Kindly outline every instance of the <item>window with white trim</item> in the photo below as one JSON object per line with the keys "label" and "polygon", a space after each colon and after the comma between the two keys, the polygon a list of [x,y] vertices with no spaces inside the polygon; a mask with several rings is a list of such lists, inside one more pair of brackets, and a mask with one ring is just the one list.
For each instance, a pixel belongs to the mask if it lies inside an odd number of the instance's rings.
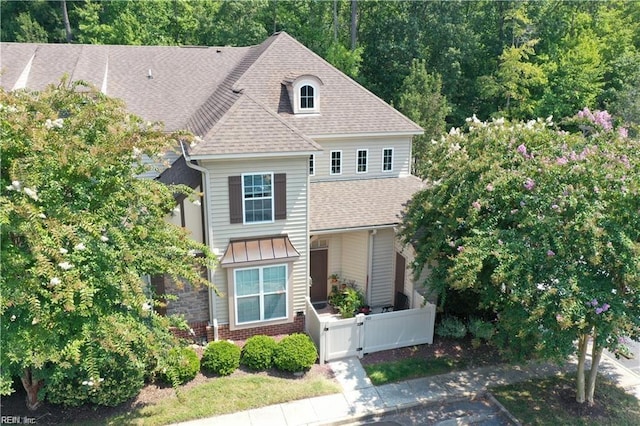
{"label": "window with white trim", "polygon": [[312,153],[309,157],[309,174],[310,176],[314,176],[315,174],[315,155],[313,154]]}
{"label": "window with white trim", "polygon": [[359,149],[358,151],[357,149],[356,162],[356,173],[366,173],[368,169],[368,150],[366,149]]}
{"label": "window with white trim", "polygon": [[273,204],[273,192],[272,188],[273,176],[272,172],[262,174],[246,174],[242,175],[243,211],[244,223],[272,222],[274,217]]}
{"label": "window with white trim", "polygon": [[299,100],[300,98],[300,110],[311,110],[315,109],[314,104],[315,106],[315,90],[313,86],[309,85],[305,85],[300,88]]}
{"label": "window with white trim", "polygon": [[340,175],[342,172],[341,168],[342,156],[342,151],[331,151],[330,156],[331,154],[330,165],[330,174],[333,175]]}
{"label": "window with white trim", "polygon": [[382,171],[385,172],[393,171],[393,156],[394,152],[393,148],[384,148],[383,150],[382,167]]}
{"label": "window with white trim", "polygon": [[259,267],[238,269],[234,270],[235,319],[237,324],[243,324],[270,320],[285,319],[287,315],[287,302],[288,298],[287,291],[287,265],[270,265]]}

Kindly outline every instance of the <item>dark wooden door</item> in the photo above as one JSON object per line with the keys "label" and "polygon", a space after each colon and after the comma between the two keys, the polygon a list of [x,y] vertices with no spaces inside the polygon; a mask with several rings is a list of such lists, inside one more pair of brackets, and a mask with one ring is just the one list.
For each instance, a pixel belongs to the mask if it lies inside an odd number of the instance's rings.
{"label": "dark wooden door", "polygon": [[314,250],[310,251],[310,274],[312,281],[312,285],[310,289],[310,296],[311,302],[327,301],[328,259],[328,250],[323,249],[321,250]]}
{"label": "dark wooden door", "polygon": [[406,261],[404,257],[400,253],[396,253],[395,281],[394,282],[395,292],[404,292],[405,273],[406,267]]}

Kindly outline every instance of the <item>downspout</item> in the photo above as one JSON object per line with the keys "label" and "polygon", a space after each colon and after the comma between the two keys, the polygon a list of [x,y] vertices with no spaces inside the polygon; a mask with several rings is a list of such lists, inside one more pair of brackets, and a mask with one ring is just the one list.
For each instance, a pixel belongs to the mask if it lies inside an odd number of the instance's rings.
{"label": "downspout", "polygon": [[370,231],[369,236],[368,253],[367,284],[366,295],[368,304],[371,305],[372,291],[372,282],[373,262],[373,258],[374,238],[377,233],[376,229]]}
{"label": "downspout", "polygon": [[[184,143],[180,141],[181,150],[185,160],[185,162],[188,167],[200,172],[203,174],[204,206],[203,205],[205,218],[204,225],[206,230],[205,235],[205,245],[213,252],[213,248],[210,243],[212,240],[211,230],[209,222],[209,206],[208,199],[211,193],[210,188],[210,171],[206,168],[192,163],[184,148]],[[214,326],[217,320],[216,309],[216,300],[217,296],[213,290],[209,289],[209,301],[210,325]],[[208,281],[213,284],[213,271],[211,268],[207,268]]]}

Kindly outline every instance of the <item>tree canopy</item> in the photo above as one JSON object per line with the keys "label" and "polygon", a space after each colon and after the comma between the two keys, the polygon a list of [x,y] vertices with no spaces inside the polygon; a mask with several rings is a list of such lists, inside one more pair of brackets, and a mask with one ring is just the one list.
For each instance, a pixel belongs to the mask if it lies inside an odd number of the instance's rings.
{"label": "tree canopy", "polygon": [[72,42],[98,44],[227,45],[239,46],[260,43],[273,32],[284,30],[388,102],[398,106],[404,80],[410,74],[413,59],[423,60],[428,73],[442,77],[442,93],[452,108],[446,119],[449,126],[461,126],[465,118],[474,114],[483,119],[502,116],[518,120],[541,116],[563,117],[583,108],[607,109],[626,124],[634,135],[638,124],[636,95],[640,46],[640,3],[617,0],[604,2],[526,1],[406,1],[394,2],[337,0],[327,1],[287,0],[258,0],[244,1],[194,0],[50,2],[41,0],[26,2],[0,0],[0,36],[3,41],[67,42],[62,2],[67,6]]}
{"label": "tree canopy", "polygon": [[[539,356],[562,361],[576,352],[574,341],[580,341],[579,354],[583,363],[588,336],[593,336],[594,372],[603,348],[617,350],[627,337],[640,338],[640,156],[637,141],[628,139],[625,129],[615,129],[607,112],[584,109],[566,127],[574,131],[559,130],[550,119],[521,122],[469,120],[464,131],[457,128],[430,145],[425,177],[429,187],[414,197],[404,218],[402,233],[405,241],[415,246],[417,271],[428,269],[427,285],[443,296],[448,288],[473,292],[480,309],[495,315],[498,332],[497,341],[513,357]],[[593,390],[591,386],[586,399],[593,402]],[[578,399],[585,398],[583,389]]]}
{"label": "tree canopy", "polygon": [[[166,186],[158,181],[136,177],[148,169],[149,157],[160,161],[163,151],[175,147],[178,138],[188,139],[189,135],[167,134],[158,125],[147,123],[125,111],[123,104],[79,83],[68,85],[64,81],[41,92],[0,92],[1,187],[0,200],[1,251],[0,264],[0,305],[2,344],[1,394],[12,392],[13,377],[21,376],[33,407],[39,389],[65,379],[77,382],[77,387],[86,389],[89,382],[106,390],[113,386],[130,387],[137,393],[142,385],[140,377],[137,389],[114,372],[126,370],[124,360],[135,360],[135,367],[144,374],[152,363],[154,342],[167,338],[167,327],[151,308],[152,298],[143,280],[144,275],[167,274],[199,285],[208,285],[201,268],[212,265],[213,257],[207,248],[191,239],[184,230],[168,223],[165,218],[175,204],[173,193],[183,192],[198,197],[187,188]],[[105,401],[98,396],[95,402]]]}

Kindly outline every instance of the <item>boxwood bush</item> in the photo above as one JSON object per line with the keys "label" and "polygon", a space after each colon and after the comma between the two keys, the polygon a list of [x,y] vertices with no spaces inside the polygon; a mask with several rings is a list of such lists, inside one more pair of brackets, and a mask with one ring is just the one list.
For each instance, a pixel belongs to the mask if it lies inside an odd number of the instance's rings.
{"label": "boxwood bush", "polygon": [[467,328],[463,321],[456,317],[452,316],[447,316],[442,319],[440,323],[436,329],[436,334],[441,337],[450,338],[462,338],[466,336],[467,332]]}
{"label": "boxwood bush", "polygon": [[491,322],[485,321],[479,318],[470,318],[468,327],[469,331],[473,337],[472,343],[474,347],[480,346],[482,340],[489,342],[492,338],[495,332],[495,327]]}
{"label": "boxwood bush", "polygon": [[278,343],[275,349],[273,361],[276,368],[284,371],[295,372],[301,372],[309,369],[315,362],[317,358],[317,350],[314,343],[308,335],[300,333],[296,333],[285,337]]}
{"label": "boxwood bush", "polygon": [[235,371],[239,367],[240,363],[241,349],[236,345],[229,341],[215,341],[209,343],[205,349],[200,363],[205,370],[222,376],[229,375]]}
{"label": "boxwood bush", "polygon": [[165,358],[160,361],[160,379],[165,382],[176,386],[187,382],[195,378],[200,368],[200,360],[195,350],[190,347],[174,347],[168,351]]}
{"label": "boxwood bush", "polygon": [[264,335],[255,335],[247,340],[241,352],[241,364],[252,370],[266,370],[272,367],[274,353],[277,343],[273,337]]}

